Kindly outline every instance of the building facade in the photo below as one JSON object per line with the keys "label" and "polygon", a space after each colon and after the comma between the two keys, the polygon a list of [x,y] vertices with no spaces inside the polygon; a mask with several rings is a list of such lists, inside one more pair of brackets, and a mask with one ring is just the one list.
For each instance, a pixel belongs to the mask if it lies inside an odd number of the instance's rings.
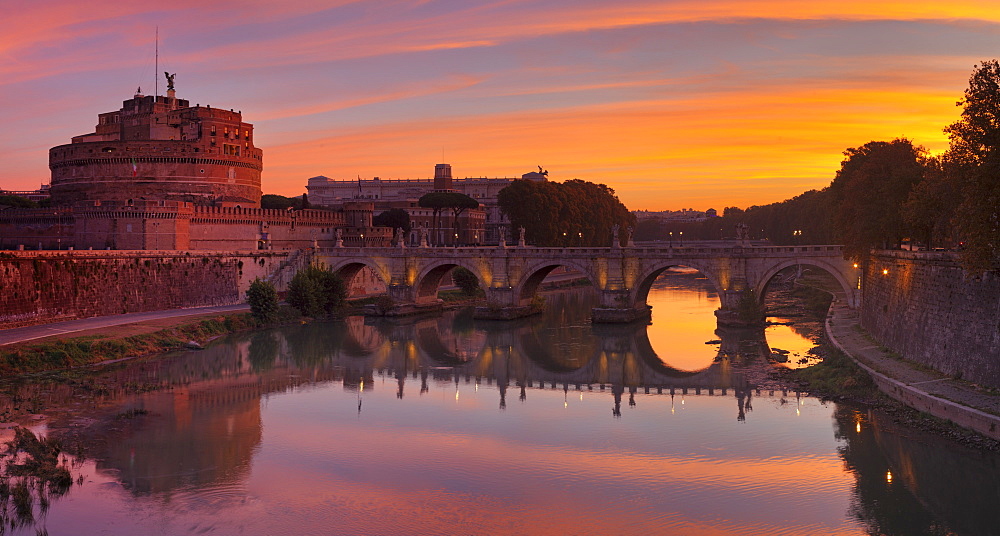
{"label": "building facade", "polygon": [[[408,239],[411,243],[418,243],[422,227],[426,228],[432,240],[438,239],[438,243],[451,245],[453,222],[434,223],[432,211],[418,206],[417,202],[422,195],[434,191],[449,190],[466,194],[480,203],[480,210],[463,213],[458,222],[459,243],[474,244],[498,244],[502,235],[507,242],[512,240],[511,226],[497,203],[497,194],[517,178],[472,178],[452,179],[451,166],[447,164],[438,164],[435,168],[435,179],[357,179],[339,180],[321,176],[309,178],[306,186],[310,203],[315,206],[338,207],[347,202],[361,200],[372,202],[376,212],[393,208],[405,209],[410,216],[413,228]],[[520,179],[540,181],[547,180],[547,171],[524,173]]]}
{"label": "building facade", "polygon": [[68,204],[83,200],[117,201],[122,202],[141,198],[188,202],[197,205],[210,205],[228,202],[246,207],[259,207],[261,192],[262,151],[253,146],[253,124],[243,122],[241,112],[191,105],[187,100],[177,98],[171,88],[166,96],[145,96],[140,93],[125,101],[119,110],[100,114],[94,132],[73,137],[71,143],[54,147],[49,152],[51,179],[50,193],[54,204]]}

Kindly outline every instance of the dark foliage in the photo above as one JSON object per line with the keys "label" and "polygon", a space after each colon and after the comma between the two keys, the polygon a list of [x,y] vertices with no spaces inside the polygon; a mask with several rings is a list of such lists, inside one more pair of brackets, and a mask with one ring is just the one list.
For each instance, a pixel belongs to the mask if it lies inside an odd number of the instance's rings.
{"label": "dark foliage", "polygon": [[596,184],[580,180],[572,180],[561,183],[544,181],[516,180],[498,193],[498,204],[511,222],[513,229],[524,227],[527,241],[539,246],[609,246],[612,241],[612,230],[614,225],[619,225],[619,240],[625,241],[628,228],[635,228],[635,217],[619,200],[612,189],[603,184]]}
{"label": "dark foliage", "polygon": [[346,296],[346,287],[341,277],[322,267],[315,265],[311,265],[298,271],[289,284],[286,301],[300,311],[303,315],[315,317],[332,313],[343,306]]}
{"label": "dark foliage", "polygon": [[409,215],[405,210],[398,208],[393,208],[376,215],[373,219],[373,226],[382,227],[388,227],[393,229],[402,228],[405,233],[409,233],[411,229],[411,224]]}
{"label": "dark foliage", "polygon": [[457,267],[452,272],[452,278],[454,282],[462,291],[466,296],[471,296],[476,294],[480,287],[478,278],[470,271],[461,267]]}
{"label": "dark foliage", "polygon": [[5,206],[19,208],[38,208],[39,204],[24,197],[12,195],[0,195],[0,206]]}
{"label": "dark foliage", "polygon": [[252,282],[246,293],[247,302],[250,306],[252,316],[260,322],[265,323],[273,321],[277,316],[279,308],[278,296],[275,287],[270,283],[257,278]]}

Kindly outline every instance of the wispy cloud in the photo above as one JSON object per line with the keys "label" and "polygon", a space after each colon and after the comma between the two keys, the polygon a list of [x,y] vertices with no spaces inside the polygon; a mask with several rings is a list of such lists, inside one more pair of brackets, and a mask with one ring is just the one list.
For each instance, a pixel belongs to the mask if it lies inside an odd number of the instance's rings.
{"label": "wispy cloud", "polygon": [[239,109],[256,125],[265,153],[265,189],[279,193],[300,193],[308,176],[428,176],[442,149],[458,172],[473,175],[517,175],[542,163],[557,177],[596,180],[611,185],[634,208],[761,203],[782,199],[829,182],[845,147],[905,135],[937,152],[947,144],[940,129],[958,115],[955,106],[973,65],[1000,50],[1000,5],[982,0],[942,2],[833,2],[705,0],[556,1],[219,1],[182,0],[152,7],[134,3],[13,0],[0,22],[0,93],[16,105],[0,108],[6,134],[0,134],[1,186],[33,187],[47,173],[44,149],[91,129],[98,113],[112,109],[139,84],[147,91],[157,73],[152,64],[152,28],[161,28],[161,70],[179,71],[179,91],[192,101]]}

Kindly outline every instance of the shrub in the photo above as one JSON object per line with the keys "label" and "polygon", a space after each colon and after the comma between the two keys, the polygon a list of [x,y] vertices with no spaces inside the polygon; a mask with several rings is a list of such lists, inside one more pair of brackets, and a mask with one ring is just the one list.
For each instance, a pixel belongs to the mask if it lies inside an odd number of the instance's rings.
{"label": "shrub", "polygon": [[343,306],[346,296],[346,286],[338,275],[322,267],[315,265],[310,265],[296,273],[289,285],[286,299],[288,303],[300,311],[303,315],[316,317],[326,313],[332,313]]}
{"label": "shrub", "polygon": [[455,284],[461,289],[463,293],[469,296],[475,295],[480,287],[479,281],[475,274],[467,269],[461,267],[457,267],[452,272],[452,278]]}
{"label": "shrub", "polygon": [[278,296],[275,287],[270,283],[257,278],[251,284],[246,293],[247,301],[251,309],[251,315],[257,320],[263,323],[274,321],[278,312]]}

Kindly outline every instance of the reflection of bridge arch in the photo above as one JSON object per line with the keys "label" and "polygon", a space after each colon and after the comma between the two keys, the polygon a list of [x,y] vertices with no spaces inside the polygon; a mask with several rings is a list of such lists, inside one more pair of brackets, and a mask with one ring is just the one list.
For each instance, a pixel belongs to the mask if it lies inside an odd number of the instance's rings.
{"label": "reflection of bridge arch", "polygon": [[704,263],[696,261],[686,261],[682,263],[674,261],[675,262],[667,262],[659,265],[655,264],[649,270],[639,277],[639,282],[635,289],[634,295],[631,302],[635,306],[641,306],[646,304],[648,296],[653,284],[662,273],[672,267],[686,267],[698,270],[700,274],[704,275],[712,285],[718,295],[722,295],[726,288],[722,286],[715,273],[711,268]]}
{"label": "reflection of bridge arch", "polygon": [[823,260],[810,258],[811,259],[793,260],[787,260],[776,264],[766,271],[755,289],[756,294],[761,302],[764,300],[765,294],[771,282],[778,273],[783,270],[795,266],[804,266],[816,268],[822,270],[833,277],[840,284],[845,296],[850,297],[854,294],[854,290],[857,285],[846,280],[844,275],[838,268]]}

